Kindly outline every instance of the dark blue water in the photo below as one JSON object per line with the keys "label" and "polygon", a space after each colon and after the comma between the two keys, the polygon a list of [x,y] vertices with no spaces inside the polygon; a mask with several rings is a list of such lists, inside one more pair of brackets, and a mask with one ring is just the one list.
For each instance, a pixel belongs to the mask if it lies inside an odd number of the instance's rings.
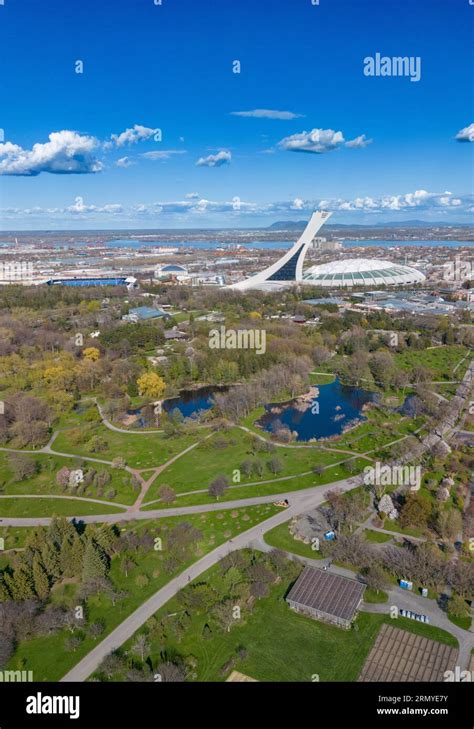
{"label": "dark blue water", "polygon": [[[362,408],[366,403],[374,402],[378,399],[378,395],[356,387],[342,385],[337,378],[333,383],[318,386],[319,394],[312,402],[306,403],[296,400],[281,404],[270,404],[265,406],[266,413],[256,423],[268,432],[274,432],[280,424],[288,426],[290,430],[297,432],[297,441],[306,441],[312,438],[326,438],[341,434],[346,427],[367,419],[362,414]],[[282,412],[271,412],[275,407]]]}
{"label": "dark blue water", "polygon": [[163,409],[167,412],[171,412],[177,409],[185,418],[190,417],[197,416],[200,411],[206,411],[212,408],[214,404],[213,395],[217,392],[222,392],[228,389],[225,387],[210,386],[201,388],[194,390],[183,390],[178,397],[166,399],[163,403]]}

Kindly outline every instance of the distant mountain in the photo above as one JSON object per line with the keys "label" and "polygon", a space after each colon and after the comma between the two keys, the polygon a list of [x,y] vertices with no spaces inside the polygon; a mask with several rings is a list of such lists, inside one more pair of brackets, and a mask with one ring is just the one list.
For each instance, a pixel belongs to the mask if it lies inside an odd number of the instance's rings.
{"label": "distant mountain", "polygon": [[[372,228],[405,228],[428,227],[432,228],[437,227],[441,228],[452,227],[471,227],[473,224],[456,222],[455,223],[439,222],[432,222],[420,220],[415,220],[409,221],[406,220],[402,221],[393,221],[382,223],[383,222],[374,223],[370,225],[366,224],[340,224],[334,223],[325,225],[323,229],[338,229],[343,228],[356,229],[361,228],[365,229]],[[271,230],[283,230],[304,229],[308,221],[278,221],[265,228]]]}

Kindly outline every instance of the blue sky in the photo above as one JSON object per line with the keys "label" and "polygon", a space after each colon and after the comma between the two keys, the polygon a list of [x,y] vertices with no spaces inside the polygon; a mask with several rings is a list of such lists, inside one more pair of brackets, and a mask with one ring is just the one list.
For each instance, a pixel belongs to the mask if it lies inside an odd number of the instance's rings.
{"label": "blue sky", "polygon": [[[333,222],[362,223],[417,219],[448,222],[472,220],[474,114],[472,106],[472,58],[474,7],[466,0],[399,0],[395,4],[373,0],[320,0],[317,6],[310,0],[162,0],[161,7],[152,0],[81,0],[80,4],[54,0],[7,0],[0,8],[0,43],[3,141],[0,145],[0,201],[2,229],[89,228],[244,227],[269,224],[275,220],[304,219],[315,206],[334,211]],[[364,75],[365,60],[375,55],[419,59],[419,81],[393,73],[381,76]],[[76,61],[83,62],[83,73],[76,73]],[[240,73],[234,73],[233,62],[240,61]]]}

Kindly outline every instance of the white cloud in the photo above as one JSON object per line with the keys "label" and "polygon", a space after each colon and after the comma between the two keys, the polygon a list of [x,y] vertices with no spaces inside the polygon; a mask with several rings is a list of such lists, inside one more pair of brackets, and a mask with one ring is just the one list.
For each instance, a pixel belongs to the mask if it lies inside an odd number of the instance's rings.
{"label": "white cloud", "polygon": [[232,155],[230,151],[226,150],[222,150],[214,155],[212,154],[206,157],[201,157],[196,163],[197,166],[218,167],[223,165],[230,164]]}
{"label": "white cloud", "polygon": [[112,134],[111,139],[118,148],[127,144],[132,144],[149,139],[160,132],[160,128],[150,128],[140,125],[135,124],[132,128],[128,128],[120,134]]}
{"label": "white cloud", "polygon": [[402,216],[408,213],[417,214],[451,215],[466,214],[473,210],[473,195],[455,195],[448,191],[438,193],[418,190],[409,193],[377,197],[367,196],[350,199],[305,199],[298,197],[288,200],[268,202],[256,202],[240,200],[237,209],[234,200],[211,200],[201,197],[196,193],[188,193],[183,200],[149,202],[127,206],[117,203],[110,203],[102,205],[86,204],[82,196],[76,197],[73,204],[63,208],[42,208],[38,206],[26,209],[10,208],[0,210],[0,214],[6,219],[17,220],[21,217],[48,219],[52,222],[82,219],[86,220],[141,221],[154,221],[157,216],[166,216],[171,219],[182,220],[214,216],[219,214],[234,218],[243,218],[249,215],[257,215],[270,218],[298,215],[302,218],[309,216],[314,209],[322,209],[335,212],[379,215],[384,214],[394,220],[396,215]]}
{"label": "white cloud", "polygon": [[470,125],[460,130],[456,135],[455,139],[460,142],[474,142],[474,123],[471,123]]}
{"label": "white cloud", "polygon": [[231,115],[252,118],[262,118],[284,120],[290,120],[302,117],[303,115],[294,113],[289,111],[285,111],[265,109],[253,109],[255,110],[231,112]]}
{"label": "white cloud", "polygon": [[368,139],[365,134],[363,134],[358,136],[352,140],[345,142],[345,146],[349,148],[363,148],[367,146],[372,143],[373,139]]}
{"label": "white cloud", "polygon": [[159,150],[161,151],[155,150],[157,151],[150,151],[142,154],[141,156],[148,159],[153,160],[157,160],[168,159],[174,155],[186,154],[186,150]]}
{"label": "white cloud", "polygon": [[127,168],[136,163],[130,158],[126,156],[121,158],[116,161],[116,166],[119,167],[123,168]]}
{"label": "white cloud", "polygon": [[95,156],[94,152],[99,146],[98,140],[91,136],[82,135],[74,131],[65,130],[51,133],[48,142],[34,144],[31,150],[26,150],[19,146],[8,142],[0,145],[0,175],[25,176],[36,176],[44,172],[55,174],[87,174],[100,172],[103,168],[102,164]]}
{"label": "white cloud", "polygon": [[289,151],[319,154],[327,152],[339,148],[345,141],[342,132],[329,129],[320,129],[316,128],[308,132],[304,131],[284,138],[277,144],[282,148]]}

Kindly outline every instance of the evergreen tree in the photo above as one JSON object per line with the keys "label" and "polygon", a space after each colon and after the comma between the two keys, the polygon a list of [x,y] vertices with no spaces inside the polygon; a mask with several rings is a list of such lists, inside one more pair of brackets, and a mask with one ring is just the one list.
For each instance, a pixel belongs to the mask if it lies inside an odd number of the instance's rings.
{"label": "evergreen tree", "polygon": [[81,539],[77,533],[71,549],[71,576],[80,577],[82,572],[83,567],[84,551],[84,545]]}
{"label": "evergreen tree", "polygon": [[46,600],[49,594],[50,588],[48,576],[44,567],[40,559],[36,558],[34,561],[32,574],[33,574],[34,589],[38,597],[42,600]]}
{"label": "evergreen tree", "polygon": [[14,571],[12,578],[10,589],[13,600],[28,600],[34,598],[35,596],[34,584],[32,570],[31,566],[27,564],[22,564],[19,568]]}
{"label": "evergreen tree", "polygon": [[106,556],[102,550],[92,538],[87,543],[85,550],[83,562],[82,579],[84,583],[105,577],[107,572],[107,561]]}

